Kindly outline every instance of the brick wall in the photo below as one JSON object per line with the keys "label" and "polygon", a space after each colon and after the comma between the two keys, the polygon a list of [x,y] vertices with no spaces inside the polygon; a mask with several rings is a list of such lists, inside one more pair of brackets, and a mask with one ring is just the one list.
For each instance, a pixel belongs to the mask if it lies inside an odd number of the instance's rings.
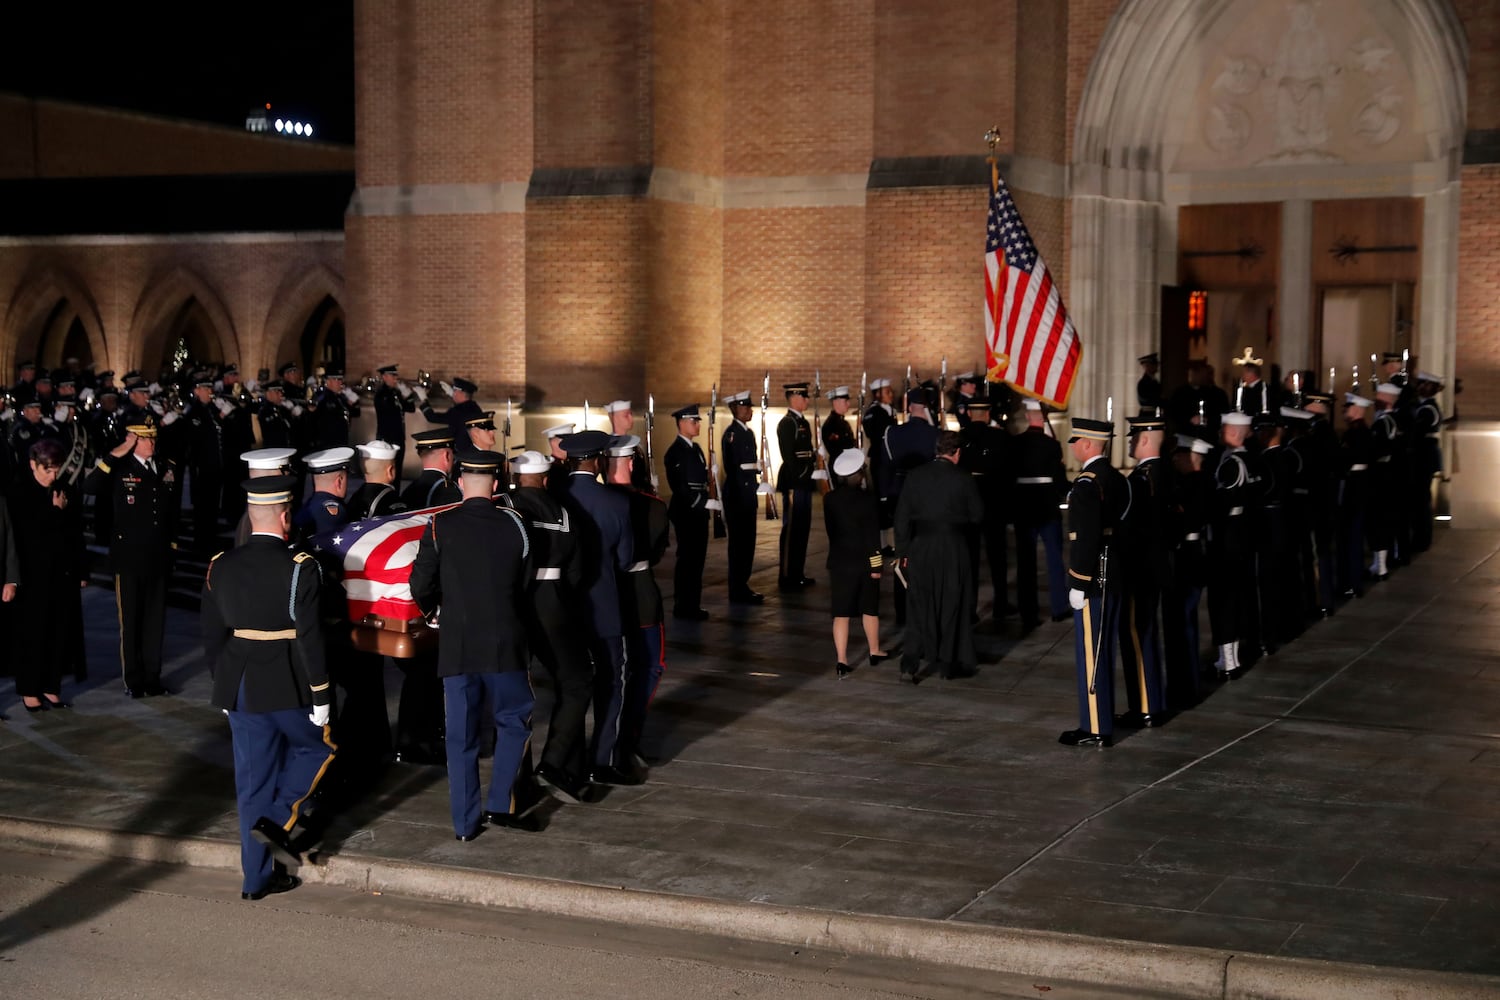
{"label": "brick wall", "polygon": [[1491,0],[1454,0],[1454,5],[1462,21],[1467,38],[1469,58],[1467,108],[1469,129],[1500,129],[1500,5]]}
{"label": "brick wall", "polygon": [[662,400],[709,402],[708,387],[717,381],[724,395],[739,389],[728,386],[720,369],[723,356],[724,231],[723,212],[707,207],[657,201],[645,206],[650,228],[647,243],[652,264],[646,276],[649,287],[648,301],[649,345],[646,376],[649,388]]}
{"label": "brick wall", "polygon": [[1467,168],[1463,171],[1459,247],[1457,376],[1464,380],[1464,392],[1457,402],[1465,418],[1500,419],[1500,165]]}
{"label": "brick wall", "polygon": [[537,167],[563,167],[583,164],[616,166],[650,163],[651,89],[651,6],[648,0],[617,0],[603,5],[593,0],[549,0],[536,6],[535,163]]}
{"label": "brick wall", "polygon": [[1017,29],[1026,42],[1018,47],[1015,85],[1017,106],[1027,110],[1015,118],[1014,150],[1017,154],[1060,164],[1066,163],[1068,144],[1064,131],[1068,122],[1062,112],[1068,101],[1068,67],[1067,6],[1062,4],[1022,4],[1017,12]]}

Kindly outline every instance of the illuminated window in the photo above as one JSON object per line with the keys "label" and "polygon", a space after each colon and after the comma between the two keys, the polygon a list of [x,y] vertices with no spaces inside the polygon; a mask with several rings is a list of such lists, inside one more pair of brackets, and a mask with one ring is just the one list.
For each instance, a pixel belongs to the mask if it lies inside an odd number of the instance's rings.
{"label": "illuminated window", "polygon": [[1207,291],[1194,291],[1190,293],[1188,316],[1188,329],[1193,332],[1200,333],[1206,330],[1206,315]]}

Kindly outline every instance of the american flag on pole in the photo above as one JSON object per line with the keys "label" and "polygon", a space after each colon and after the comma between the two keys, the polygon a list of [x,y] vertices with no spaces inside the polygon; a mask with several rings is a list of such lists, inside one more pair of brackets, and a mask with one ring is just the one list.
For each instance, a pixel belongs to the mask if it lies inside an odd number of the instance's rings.
{"label": "american flag on pole", "polygon": [[1082,351],[1081,343],[1047,267],[1034,244],[1004,181],[995,174],[988,216],[985,259],[986,357],[989,380],[1008,382],[1020,392],[1062,410],[1068,403]]}
{"label": "american flag on pole", "polygon": [[409,582],[411,570],[422,534],[434,514],[454,505],[415,512],[406,512],[353,522],[313,538],[314,551],[342,559],[344,584],[351,621],[357,623],[372,615],[400,620],[411,620],[423,617],[412,597]]}

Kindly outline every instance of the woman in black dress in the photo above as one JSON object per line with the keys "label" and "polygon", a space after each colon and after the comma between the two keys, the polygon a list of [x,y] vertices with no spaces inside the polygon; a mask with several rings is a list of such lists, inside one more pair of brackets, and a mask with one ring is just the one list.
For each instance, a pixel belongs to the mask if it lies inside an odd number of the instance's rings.
{"label": "woman in black dress", "polygon": [[20,583],[16,598],[15,618],[25,626],[18,629],[20,654],[15,666],[17,692],[29,713],[70,706],[59,695],[63,674],[84,675],[84,651],[80,588],[87,582],[81,499],[76,490],[60,483],[56,477],[65,457],[60,443],[47,438],[34,444],[29,451],[29,464],[9,491],[8,504],[20,565]]}
{"label": "woman in black dress", "polygon": [[879,584],[883,563],[880,544],[878,500],[863,487],[865,454],[860,450],[852,447],[840,452],[834,463],[835,487],[824,499],[824,520],[829,539],[828,568],[831,580],[832,613],[837,676],[844,678],[851,670],[847,662],[847,648],[851,617],[860,615],[870,652],[870,662],[875,665],[888,658],[879,641]]}

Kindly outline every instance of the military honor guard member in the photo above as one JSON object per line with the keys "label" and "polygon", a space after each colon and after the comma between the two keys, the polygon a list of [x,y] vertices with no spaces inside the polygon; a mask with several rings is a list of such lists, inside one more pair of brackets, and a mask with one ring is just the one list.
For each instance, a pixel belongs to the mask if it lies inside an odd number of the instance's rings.
{"label": "military honor guard member", "polygon": [[978,392],[983,380],[973,371],[967,371],[955,376],[955,387],[951,411],[961,429],[967,426],[972,418],[970,408],[975,402],[986,404],[985,421],[989,419],[988,401]]}
{"label": "military honor guard member", "polygon": [[1273,652],[1300,631],[1303,614],[1301,596],[1294,582],[1300,579],[1297,564],[1298,547],[1294,535],[1293,491],[1300,472],[1300,457],[1286,445],[1287,423],[1300,411],[1279,406],[1275,412],[1259,414],[1252,418],[1252,429],[1259,447],[1257,458],[1260,480],[1258,487],[1259,519],[1257,530],[1257,565],[1260,642],[1267,653]]}
{"label": "military honor guard member", "polygon": [[1214,643],[1220,654],[1215,666],[1222,676],[1233,677],[1247,664],[1240,657],[1255,652],[1258,610],[1257,579],[1255,562],[1259,480],[1245,446],[1251,427],[1251,416],[1234,410],[1223,415],[1220,432],[1223,446],[1215,472],[1216,485],[1211,520],[1209,607]]}
{"label": "military honor guard member", "polygon": [[403,469],[406,437],[405,415],[415,411],[417,399],[415,390],[399,378],[399,365],[389,364],[377,369],[380,382],[373,395],[373,402],[376,418],[376,439],[394,446],[396,450],[394,460],[395,477],[392,481],[398,490]]}
{"label": "military honor guard member", "polygon": [[859,615],[867,643],[871,665],[877,665],[889,657],[879,638],[879,585],[885,563],[880,538],[878,503],[872,492],[865,488],[865,453],[857,447],[847,447],[833,460],[834,486],[823,502],[824,523],[829,541],[827,561],[830,577],[832,632],[836,655],[835,674],[842,679],[852,672],[847,651],[851,619]]}
{"label": "military honor guard member", "polygon": [[1363,561],[1371,487],[1371,470],[1377,454],[1375,442],[1368,420],[1373,404],[1370,399],[1349,391],[1345,396],[1345,430],[1340,441],[1340,467],[1342,479],[1338,500],[1338,588],[1345,598],[1363,596],[1365,565]]}
{"label": "military honor guard member", "polygon": [[958,432],[946,431],[938,433],[934,458],[909,470],[895,513],[896,550],[908,585],[907,608],[909,627],[904,640],[900,669],[900,679],[916,684],[922,659],[928,661],[945,680],[974,676],[978,658],[973,643],[974,576],[970,563],[972,556],[971,536],[978,530],[984,516],[983,501],[972,477],[961,469],[961,439]]}
{"label": "military honor guard member", "polygon": [[224,426],[221,410],[215,406],[214,385],[212,378],[203,375],[195,381],[192,397],[184,410],[183,419],[187,431],[186,454],[190,484],[190,498],[193,508],[193,540],[195,549],[206,554],[216,549],[220,508],[224,484]]}
{"label": "military honor guard member", "polygon": [[[611,434],[616,437],[623,437],[633,434],[635,420],[630,400],[617,399],[605,404],[605,411],[611,423]],[[631,482],[636,489],[654,495],[657,491],[653,479],[652,471],[642,444],[637,444],[635,454],[632,459]]]}
{"label": "military honor guard member", "polygon": [[626,496],[629,504],[635,562],[628,568],[624,593],[629,668],[617,755],[618,760],[630,763],[638,773],[646,768],[641,748],[645,719],[665,668],[665,616],[662,596],[653,569],[664,555],[669,541],[669,521],[665,503],[651,492],[637,488],[633,481],[634,461],[641,443],[636,435],[612,436],[607,452],[608,462],[606,484]]}
{"label": "military honor guard member", "polygon": [[674,618],[699,622],[707,619],[710,615],[702,606],[702,580],[708,544],[711,512],[720,502],[709,497],[708,478],[710,474],[704,453],[696,441],[702,426],[702,418],[697,404],[689,404],[672,413],[679,434],[664,454],[664,463],[670,495],[667,510],[676,538],[677,553],[674,569]]}
{"label": "military honor guard member", "polygon": [[295,478],[277,475],[245,481],[252,533],[245,545],[213,557],[203,586],[200,617],[205,655],[213,682],[212,705],[225,711],[231,727],[242,864],[242,899],[254,900],[296,888],[301,881],[285,869],[301,861],[291,844],[292,832],[337,751],[329,729],[332,692],[325,665],[319,610],[320,584],[317,562],[305,553],[294,554],[287,546]]}
{"label": "military honor guard member", "polygon": [[446,411],[438,412],[423,398],[419,410],[430,423],[446,424],[452,435],[456,450],[461,453],[470,447],[465,428],[467,421],[481,413],[479,405],[473,397],[477,392],[477,385],[467,378],[455,377],[451,383],[439,383],[453,400],[452,404]]}
{"label": "military honor guard member", "polygon": [[972,571],[974,578],[974,594],[977,602],[979,576],[982,558],[988,561],[994,597],[992,613],[996,621],[1003,619],[1012,608],[1008,607],[1008,527],[1013,518],[1008,467],[1010,463],[1010,434],[991,424],[991,405],[987,400],[972,398],[966,404],[966,420],[959,430],[962,448],[961,467],[972,476],[984,504],[985,515],[972,541]]}
{"label": "military honor guard member", "polygon": [[[540,825],[528,812],[540,799],[531,781],[528,756],[534,695],[530,684],[524,604],[532,573],[528,533],[521,515],[492,501],[503,457],[491,452],[470,451],[458,461],[462,504],[435,516],[422,535],[410,580],[413,597],[425,615],[440,614],[439,674],[443,679],[446,707],[446,738],[451,816],[456,839],[467,842],[477,837],[485,824],[534,832]],[[496,734],[491,781],[481,810],[479,759],[480,714],[493,716]]]}
{"label": "military honor guard member", "polygon": [[1201,668],[1200,607],[1202,592],[1208,581],[1208,552],[1211,510],[1216,485],[1212,475],[1203,466],[1213,446],[1203,438],[1179,434],[1173,454],[1173,502],[1174,516],[1172,574],[1164,593],[1162,613],[1168,712],[1183,711],[1198,703]]}
{"label": "military honor guard member", "polygon": [[1443,415],[1437,396],[1444,384],[1444,376],[1421,370],[1417,375],[1415,389],[1419,400],[1413,411],[1413,434],[1415,438],[1413,454],[1413,550],[1422,553],[1431,547],[1433,528],[1433,497],[1434,481],[1442,476],[1441,432]]}
{"label": "military honor guard member", "polygon": [[[931,462],[935,455],[938,433],[928,414],[925,391],[917,387],[909,391],[906,397],[907,421],[888,426],[878,447],[884,458],[878,463],[872,463],[872,468],[878,469],[881,477],[876,480],[877,491],[882,503],[891,509],[893,526],[894,514],[909,471]],[[898,574],[894,588],[895,619],[898,627],[905,626],[907,619],[907,588]]]}
{"label": "military honor guard member", "polygon": [[1151,415],[1128,417],[1130,456],[1136,461],[1127,478],[1129,497],[1117,540],[1124,586],[1125,604],[1120,613],[1120,653],[1129,710],[1116,722],[1130,727],[1154,727],[1165,722],[1167,708],[1159,615],[1162,591],[1171,578],[1171,563],[1168,528],[1171,494],[1168,470],[1160,457],[1165,434],[1165,419],[1157,416]]}
{"label": "military honor guard member", "polygon": [[112,507],[113,531],[110,548],[121,634],[122,678],[126,694],[132,698],[168,694],[161,677],[167,586],[170,577],[176,518],[171,501],[176,473],[171,462],[156,459],[157,424],[144,413],[127,426],[125,440],[97,462],[84,487]]}
{"label": "military honor guard member", "polygon": [[1338,573],[1334,547],[1338,529],[1341,488],[1340,473],[1342,464],[1340,442],[1332,424],[1333,395],[1320,391],[1310,391],[1304,394],[1304,409],[1313,416],[1304,438],[1294,444],[1302,457],[1306,480],[1308,517],[1313,551],[1306,564],[1309,577],[1303,585],[1310,595],[1315,614],[1322,619],[1334,614]]}
{"label": "military honor guard member", "polygon": [[574,805],[586,799],[591,768],[584,725],[593,694],[593,679],[587,639],[588,628],[581,615],[581,589],[585,573],[574,524],[563,505],[546,487],[547,475],[554,461],[548,456],[530,449],[509,462],[517,484],[510,497],[515,510],[524,518],[530,539],[533,576],[528,585],[529,601],[523,603],[531,655],[539,662],[553,684],[554,698],[547,739],[535,777],[555,796]]}
{"label": "military honor guard member", "polygon": [[251,423],[253,438],[258,446],[268,448],[291,447],[295,451],[299,442],[292,422],[301,416],[298,406],[285,397],[285,384],[278,380],[266,383],[262,390],[264,396],[255,407]]}
{"label": "military honor guard member", "polygon": [[778,589],[782,591],[799,590],[815,582],[805,574],[806,551],[810,528],[813,483],[817,473],[811,425],[803,413],[810,404],[808,382],[783,385],[789,409],[776,428],[781,461],[776,484],[782,497],[779,548]]}
{"label": "military honor guard member", "polygon": [[1067,595],[1069,589],[1063,563],[1062,517],[1060,506],[1068,491],[1068,481],[1063,463],[1061,445],[1048,430],[1046,416],[1039,401],[1027,398],[1023,404],[1028,427],[1011,440],[1011,506],[1017,544],[1016,573],[1017,602],[1023,631],[1029,632],[1038,627],[1041,622],[1037,589],[1037,541],[1041,540],[1047,570],[1049,609],[1052,622],[1059,622],[1072,617]]}
{"label": "military honor guard member", "polygon": [[761,604],[765,598],[748,585],[753,566],[759,509],[758,494],[761,467],[756,436],[748,424],[753,414],[749,390],[725,398],[733,418],[723,432],[720,453],[725,469],[724,488],[721,494],[727,531],[728,595],[730,603]]}
{"label": "military honor guard member", "polygon": [[458,488],[450,482],[454,455],[454,440],[451,430],[442,427],[412,433],[412,438],[423,469],[401,494],[400,501],[409,510],[423,510],[456,502],[460,499]]}
{"label": "military honor guard member", "polygon": [[1164,403],[1163,390],[1158,377],[1160,366],[1160,359],[1158,353],[1151,353],[1137,358],[1141,371],[1141,375],[1137,382],[1136,391],[1140,415],[1155,416]]}
{"label": "military honor guard member", "polygon": [[847,418],[850,406],[850,387],[846,385],[839,385],[828,394],[830,412],[821,425],[821,444],[830,468],[843,451],[856,446],[856,435]]}
{"label": "military honor guard member", "polygon": [[1079,726],[1058,736],[1062,745],[1108,747],[1113,741],[1113,674],[1121,588],[1120,567],[1113,565],[1114,536],[1128,501],[1129,487],[1123,475],[1111,465],[1106,453],[1114,431],[1111,422],[1074,417],[1068,441],[1072,455],[1083,466],[1068,495],[1068,559],[1069,603],[1074,612],[1075,659],[1079,705]]}
{"label": "military honor guard member", "polygon": [[542,432],[548,443],[549,454],[553,460],[548,476],[547,486],[559,499],[566,493],[568,486],[567,454],[562,447],[562,440],[575,432],[575,423],[564,423],[546,429]]}
{"label": "military honor guard member", "polygon": [[1406,484],[1410,476],[1407,460],[1407,442],[1396,408],[1402,387],[1389,382],[1378,384],[1376,392],[1376,415],[1371,429],[1375,455],[1367,509],[1367,533],[1373,560],[1369,567],[1370,575],[1378,581],[1387,579],[1396,554],[1399,550],[1406,511]]}
{"label": "military honor guard member", "polygon": [[610,443],[610,436],[601,431],[584,430],[562,438],[561,447],[568,456],[568,488],[562,501],[579,532],[584,561],[583,602],[589,620],[594,682],[594,728],[591,736],[592,780],[602,784],[639,784],[642,778],[620,754],[620,735],[631,666],[625,635],[626,622],[621,596],[625,589],[625,576],[637,561],[628,499],[597,481],[600,459]]}
{"label": "military honor guard member", "polygon": [[347,504],[349,519],[353,521],[396,513],[405,509],[395,487],[396,467],[399,450],[388,442],[378,439],[358,446],[357,450],[361,457],[364,482],[349,499]]}
{"label": "military honor guard member", "polygon": [[323,450],[345,447],[349,444],[351,423],[359,414],[360,406],[358,394],[346,386],[342,371],[330,371],[324,374],[324,383],[311,402],[310,418],[312,426],[312,448]]}
{"label": "military honor guard member", "polygon": [[335,447],[306,455],[303,462],[313,481],[313,491],[293,519],[295,538],[300,543],[348,522],[350,518],[345,500],[348,483],[348,470],[355,453],[351,447]]}
{"label": "military honor guard member", "polygon": [[869,383],[873,399],[861,417],[865,443],[871,471],[871,485],[875,487],[881,514],[881,528],[884,533],[892,527],[894,520],[895,498],[884,493],[881,488],[888,480],[888,475],[884,467],[886,462],[885,439],[887,430],[896,423],[894,405],[894,389],[889,378],[878,378]]}
{"label": "military honor guard member", "polygon": [[[277,476],[290,475],[295,449],[288,447],[257,449],[241,453],[239,459],[246,466],[248,479],[267,478]],[[235,547],[245,544],[252,532],[247,510],[241,515],[235,531],[234,542]]]}

